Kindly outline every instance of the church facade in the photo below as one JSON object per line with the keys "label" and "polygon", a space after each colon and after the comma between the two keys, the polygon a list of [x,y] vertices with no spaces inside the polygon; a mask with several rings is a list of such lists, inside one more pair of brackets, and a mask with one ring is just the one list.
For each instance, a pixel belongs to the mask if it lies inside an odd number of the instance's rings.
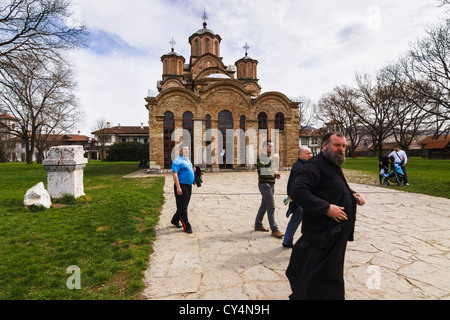
{"label": "church facade", "polygon": [[299,147],[299,132],[298,103],[293,102],[280,92],[269,92],[261,93],[257,71],[258,61],[248,56],[246,47],[245,56],[231,65],[225,65],[220,54],[221,37],[208,28],[205,20],[202,28],[189,37],[189,43],[191,47],[191,54],[188,60],[174,51],[173,42],[171,51],[161,57],[162,67],[162,80],[157,83],[158,94],[154,97],[146,97],[146,104],[149,114],[150,168],[156,171],[171,168],[171,162],[178,154],[178,146],[183,143],[190,146],[192,164],[205,168],[209,167],[213,169],[251,169],[255,164],[263,141],[269,139],[274,143],[276,152],[279,156],[279,167],[290,167],[296,161]]}

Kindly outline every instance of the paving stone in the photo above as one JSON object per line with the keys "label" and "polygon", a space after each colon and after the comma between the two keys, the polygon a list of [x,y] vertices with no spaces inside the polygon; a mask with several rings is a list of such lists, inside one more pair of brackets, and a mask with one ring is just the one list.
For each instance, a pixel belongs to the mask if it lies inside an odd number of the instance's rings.
{"label": "paving stone", "polygon": [[[193,186],[193,192],[189,209],[189,217],[193,230],[193,234],[186,234],[171,225],[170,220],[176,209],[171,175],[167,175],[164,188],[165,201],[158,224],[155,229],[156,236],[145,277],[146,288],[144,293],[148,299],[175,299],[268,300],[287,299],[291,293],[289,283],[284,274],[292,251],[281,246],[282,239],[273,238],[269,232],[254,232],[254,221],[261,199],[257,186],[257,172],[218,172],[204,174],[202,187]],[[350,184],[352,188],[362,194],[366,200],[366,205],[358,208],[354,242],[349,242],[344,269],[346,292],[346,299],[354,300],[365,299],[375,300],[392,299],[450,299],[450,293],[450,200],[360,184]],[[289,172],[283,171],[275,186],[276,220],[281,231],[285,231],[288,221],[283,201]],[[294,238],[295,242],[301,235],[300,227]],[[134,177],[148,177],[148,174],[133,174]],[[263,224],[268,227],[267,216]]]}

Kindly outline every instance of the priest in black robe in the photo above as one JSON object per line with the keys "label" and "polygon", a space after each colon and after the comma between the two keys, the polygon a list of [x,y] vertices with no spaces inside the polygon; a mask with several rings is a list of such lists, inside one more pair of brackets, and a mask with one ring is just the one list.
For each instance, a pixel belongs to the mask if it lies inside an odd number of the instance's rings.
{"label": "priest in black robe", "polygon": [[333,132],[325,135],[322,142],[322,149],[319,154],[308,161],[302,169],[292,187],[291,197],[304,211],[301,238],[295,243],[286,273],[292,290],[290,300],[309,299],[345,299],[344,276],[344,260],[347,242],[353,240],[353,235],[356,218],[356,206],[365,204],[363,197],[351,189],[347,183],[342,171],[341,166],[345,160],[345,150],[346,140],[344,135],[339,132]]}

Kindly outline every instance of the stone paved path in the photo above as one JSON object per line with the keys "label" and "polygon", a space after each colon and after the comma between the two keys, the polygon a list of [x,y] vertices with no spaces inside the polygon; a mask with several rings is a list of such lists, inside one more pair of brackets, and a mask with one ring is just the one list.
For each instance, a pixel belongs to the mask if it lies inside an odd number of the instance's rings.
{"label": "stone paved path", "polygon": [[[173,182],[170,175],[166,175],[165,192],[166,199],[156,231],[156,239],[145,278],[146,288],[144,293],[148,299],[183,299],[286,300],[291,292],[285,273],[292,249],[282,248],[281,240],[273,237],[268,233],[253,231],[254,219],[261,200],[257,187],[257,172],[219,172],[204,174],[202,187],[193,186],[193,193],[189,210],[189,217],[194,233],[186,234],[170,225],[170,220],[176,209],[173,193]],[[366,206],[358,208],[358,212],[354,242],[350,242],[347,250],[345,267],[346,299],[450,299],[450,200],[371,186],[351,184],[352,188],[365,196]],[[286,208],[281,201],[285,198],[285,190],[289,172],[285,171],[275,187],[276,220],[283,233],[289,220],[285,216]],[[293,241],[301,237],[299,228]],[[267,218],[263,221],[268,226]]]}

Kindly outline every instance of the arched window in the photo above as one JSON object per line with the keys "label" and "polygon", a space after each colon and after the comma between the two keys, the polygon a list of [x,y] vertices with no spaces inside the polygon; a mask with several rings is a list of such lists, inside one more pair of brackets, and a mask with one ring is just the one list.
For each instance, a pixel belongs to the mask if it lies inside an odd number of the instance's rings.
{"label": "arched window", "polygon": [[183,132],[183,142],[189,146],[189,156],[191,160],[194,151],[193,150],[194,131],[193,120],[193,114],[188,111],[183,114],[183,129],[185,129]]}
{"label": "arched window", "polygon": [[175,74],[176,72],[175,60],[173,59],[171,59],[170,62],[170,68],[169,73],[171,74]]}
{"label": "arched window", "polygon": [[280,131],[284,131],[284,114],[280,112],[281,113],[277,113],[275,117],[275,129],[279,129]]}
{"label": "arched window", "polygon": [[166,112],[164,115],[164,125],[163,123],[164,131],[164,168],[166,169],[170,169],[172,161],[171,156],[172,149],[173,149],[175,145],[175,141],[172,141],[171,137],[173,132],[175,128],[174,116],[172,112]]}
{"label": "arched window", "polygon": [[241,117],[240,115],[240,129],[242,129],[245,133],[246,127],[246,118],[243,114]]}
{"label": "arched window", "polygon": [[209,53],[210,51],[210,41],[209,39],[205,39],[205,53]]}
{"label": "arched window", "polygon": [[267,124],[267,114],[263,112],[258,115],[258,129],[268,129]]}
{"label": "arched window", "polygon": [[219,43],[216,39],[215,41],[215,55],[218,56],[219,56]]}
{"label": "arched window", "polygon": [[212,162],[211,155],[211,117],[208,113],[205,118],[205,127],[206,133],[205,131],[206,137],[206,163],[207,167],[211,167]]}
{"label": "arched window", "polygon": [[239,162],[241,166],[245,166],[246,161],[246,138],[245,134],[246,126],[246,117],[242,114],[240,117],[240,127],[239,148]]}
{"label": "arched window", "polygon": [[206,130],[211,129],[211,117],[208,113],[205,118],[206,119],[205,124],[205,128]]}
{"label": "arched window", "polygon": [[196,39],[194,41],[194,54],[195,56],[199,56],[200,54],[200,50],[199,41],[200,40]]}
{"label": "arched window", "polygon": [[[233,120],[231,112],[227,111],[228,110],[224,110],[219,113],[218,120],[218,128],[222,134],[223,140],[223,146],[222,150],[219,150],[221,156],[223,160],[219,167],[223,168],[233,168],[234,153],[233,142],[233,138],[227,140],[227,129],[233,129]],[[228,162],[227,159],[227,152],[232,153],[228,157]]]}

